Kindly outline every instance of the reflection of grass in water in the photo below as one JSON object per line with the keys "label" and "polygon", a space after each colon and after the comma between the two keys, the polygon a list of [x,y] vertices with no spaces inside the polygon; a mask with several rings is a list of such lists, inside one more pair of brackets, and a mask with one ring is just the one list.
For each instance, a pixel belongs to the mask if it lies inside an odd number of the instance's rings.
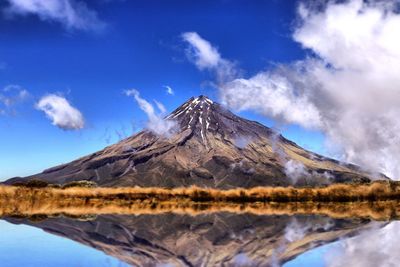
{"label": "reflection of grass in water", "polygon": [[65,189],[49,188],[0,187],[0,216],[16,215],[21,216],[30,216],[35,215],[34,220],[40,220],[49,215],[66,214],[70,216],[76,216],[80,219],[91,219],[86,214],[155,214],[168,212],[183,213],[195,215],[203,213],[218,212],[250,213],[267,215],[298,214],[324,214],[336,218],[361,217],[368,217],[376,219],[387,219],[400,217],[400,202],[396,202],[400,195],[400,188],[397,183],[387,182],[380,182],[367,185],[347,185],[339,184],[321,188],[264,188],[221,190],[195,188],[197,187],[172,189],[150,188],[69,188]]}
{"label": "reflection of grass in water", "polygon": [[242,204],[221,202],[200,203],[190,202],[162,202],[156,203],[145,200],[143,201],[112,201],[104,203],[100,200],[92,200],[88,202],[82,202],[74,200],[69,201],[67,200],[61,203],[57,202],[50,204],[37,201],[33,203],[28,201],[24,202],[14,203],[15,206],[11,207],[2,203],[0,209],[0,216],[28,217],[35,221],[40,221],[47,218],[61,215],[80,220],[90,220],[101,214],[129,214],[134,215],[172,213],[193,215],[222,212],[239,213],[249,213],[259,215],[289,215],[312,214],[326,215],[333,218],[371,218],[375,220],[387,220],[400,218],[400,213],[399,211],[400,203],[396,201],[358,202],[336,203],[298,202],[276,203],[263,203],[259,202]]}

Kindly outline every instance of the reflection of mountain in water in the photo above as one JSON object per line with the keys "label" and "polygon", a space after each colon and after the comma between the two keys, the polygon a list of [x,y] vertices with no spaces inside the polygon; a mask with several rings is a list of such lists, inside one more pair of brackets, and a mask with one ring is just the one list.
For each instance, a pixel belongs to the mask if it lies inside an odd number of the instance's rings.
{"label": "reflection of mountain in water", "polygon": [[266,266],[285,262],[306,251],[319,245],[334,241],[341,237],[353,235],[370,226],[369,221],[357,219],[347,220],[334,220],[327,217],[317,216],[260,216],[245,214],[215,213],[195,216],[170,214],[130,216],[114,215],[100,216],[91,221],[76,220],[68,218],[52,218],[39,222],[34,222],[24,219],[7,218],[9,222],[27,224],[41,228],[48,232],[69,238],[97,249],[101,250],[130,264],[140,266],[152,266],[169,263],[175,266],[235,266],[239,265]]}

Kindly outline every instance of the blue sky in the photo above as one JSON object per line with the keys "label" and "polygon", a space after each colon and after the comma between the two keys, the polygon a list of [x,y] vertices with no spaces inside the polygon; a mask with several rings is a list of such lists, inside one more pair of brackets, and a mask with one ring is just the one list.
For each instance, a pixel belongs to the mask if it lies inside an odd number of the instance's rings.
{"label": "blue sky", "polygon": [[[186,53],[187,45],[182,39],[182,32],[196,32],[215,46],[223,57],[235,62],[247,77],[263,70],[267,70],[277,63],[289,63],[304,58],[309,53],[292,39],[298,5],[296,1],[124,1],[71,1],[75,8],[77,3],[85,4],[85,9],[76,11],[75,15],[95,14],[94,19],[80,23],[56,16],[48,10],[17,6],[18,0],[1,1],[0,36],[0,89],[5,96],[14,97],[15,103],[9,106],[0,106],[4,110],[0,117],[0,180],[37,173],[44,169],[96,151],[118,140],[122,136],[127,136],[141,129],[147,118],[132,98],[125,96],[122,91],[134,88],[140,91],[142,97],[149,100],[155,99],[162,102],[169,112],[192,96],[205,94],[218,101],[217,90],[207,82],[214,80],[211,71],[200,71],[188,59]],[[85,121],[84,126],[74,130],[57,127],[37,106],[40,100],[50,94],[65,98],[71,106],[80,111]],[[323,153],[324,135],[316,130],[305,130],[301,127],[279,124],[285,136],[312,150]],[[269,126],[275,126],[274,121],[251,110],[239,113],[247,118],[258,120]],[[173,88],[174,96],[166,93],[165,84]],[[19,98],[17,94],[24,90],[28,93],[27,97]],[[15,86],[14,90],[5,90],[10,85]]]}

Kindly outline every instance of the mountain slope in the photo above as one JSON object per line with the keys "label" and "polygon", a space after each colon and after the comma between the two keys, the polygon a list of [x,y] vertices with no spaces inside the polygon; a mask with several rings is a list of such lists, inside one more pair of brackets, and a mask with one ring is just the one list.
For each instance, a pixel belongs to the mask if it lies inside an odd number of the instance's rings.
{"label": "mountain slope", "polygon": [[[164,119],[177,122],[173,133],[167,137],[145,130],[103,150],[69,163],[46,170],[42,173],[28,177],[45,180],[54,183],[64,183],[77,180],[91,180],[103,186],[151,186],[172,187],[196,185],[206,187],[225,188],[276,185],[311,185],[350,181],[354,182],[367,181],[373,177],[356,166],[339,162],[305,150],[270,129],[256,122],[247,120],[235,115],[217,103],[204,96],[190,99]],[[6,183],[14,183],[22,178],[13,178]]]}

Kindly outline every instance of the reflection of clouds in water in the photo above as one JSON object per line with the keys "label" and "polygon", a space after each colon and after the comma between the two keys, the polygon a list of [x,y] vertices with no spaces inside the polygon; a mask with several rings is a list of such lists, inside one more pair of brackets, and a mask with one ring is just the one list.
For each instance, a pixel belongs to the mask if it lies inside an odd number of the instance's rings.
{"label": "reflection of clouds in water", "polygon": [[[303,216],[298,217],[291,217],[287,222],[282,234],[275,245],[276,245],[269,258],[268,262],[261,263],[254,260],[251,254],[247,254],[246,252],[240,252],[232,258],[232,266],[259,266],[278,267],[282,265],[281,259],[287,251],[291,243],[293,243],[304,239],[307,235],[311,233],[331,231],[334,230],[335,225],[334,220],[328,217],[319,217],[317,221],[313,216]],[[239,234],[230,233],[230,238],[243,241],[246,240],[246,235],[255,233],[253,229],[248,229]]]}
{"label": "reflection of clouds in water", "polygon": [[400,255],[399,251],[400,247],[400,222],[393,222],[383,228],[375,227],[355,237],[347,239],[342,241],[331,249],[325,254],[325,259],[328,267],[350,266],[355,267],[373,267],[377,266],[386,267],[399,266],[400,262]]}
{"label": "reflection of clouds in water", "polygon": [[232,231],[229,235],[231,239],[236,239],[242,241],[247,240],[245,239],[249,236],[247,235],[253,235],[255,233],[254,229],[246,229],[239,233],[236,233]]}
{"label": "reflection of clouds in water", "polygon": [[310,220],[310,218],[305,218],[305,220],[299,220],[295,218],[297,217],[293,217],[290,222],[286,227],[285,230],[285,234],[284,236],[286,241],[290,243],[293,242],[297,241],[301,239],[309,232],[316,232],[319,230],[327,231],[331,229],[334,225],[334,223],[332,219],[328,217],[324,218],[322,218],[317,222]]}
{"label": "reflection of clouds in water", "polygon": [[281,255],[285,252],[290,243],[294,242],[303,238],[311,225],[307,221],[305,222],[300,222],[295,218],[297,217],[293,217],[290,222],[286,227],[284,231],[285,232],[284,237],[284,238],[281,242],[281,243],[273,252],[271,256],[270,262],[270,266],[277,267],[281,266],[281,264],[279,260],[280,256]]}
{"label": "reflection of clouds in water", "polygon": [[253,263],[251,259],[244,253],[239,253],[233,258],[234,266],[238,266],[236,267],[243,266],[251,266]]}
{"label": "reflection of clouds in water", "polygon": [[299,223],[297,219],[294,217],[289,225],[286,227],[285,232],[285,240],[290,243],[301,239],[305,236],[307,229],[308,231],[309,225],[307,224],[303,224]]}
{"label": "reflection of clouds in water", "polygon": [[270,260],[269,265],[273,267],[278,267],[282,265],[279,260],[280,256],[284,254],[290,244],[294,242],[298,241],[304,238],[307,234],[311,232],[326,231],[330,230],[334,227],[334,223],[332,219],[327,217],[325,218],[321,218],[318,223],[314,221],[309,218],[296,219],[296,217],[292,217],[290,222],[287,225],[284,231],[284,237],[280,244],[272,253]]}
{"label": "reflection of clouds in water", "polygon": [[164,264],[159,264],[155,266],[157,267],[176,267],[176,266],[170,263],[162,263]]}

